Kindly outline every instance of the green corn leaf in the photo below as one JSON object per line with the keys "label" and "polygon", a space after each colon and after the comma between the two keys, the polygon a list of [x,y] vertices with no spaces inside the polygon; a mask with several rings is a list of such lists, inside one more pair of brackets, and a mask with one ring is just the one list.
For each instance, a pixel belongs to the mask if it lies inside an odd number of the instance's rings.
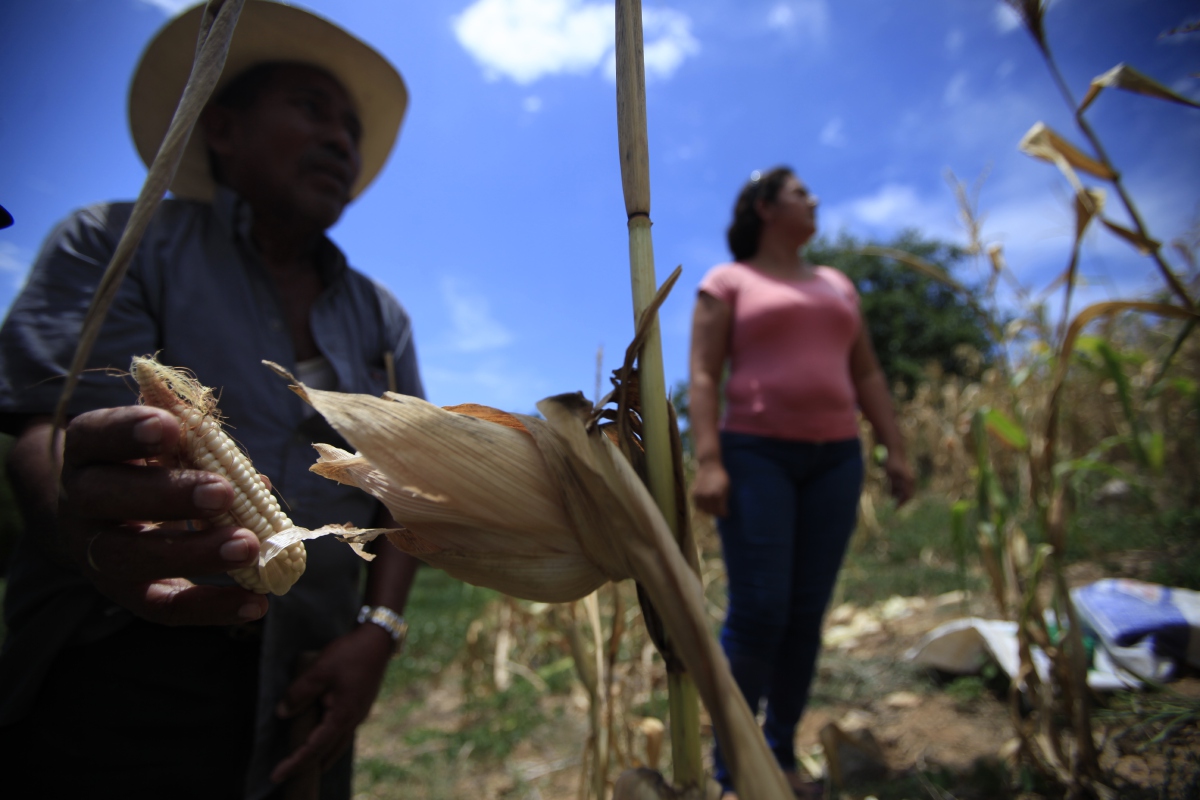
{"label": "green corn leaf", "polygon": [[1129,473],[1112,464],[1092,458],[1085,457],[1060,462],[1054,465],[1053,470],[1055,477],[1062,478],[1074,475],[1078,476],[1087,473],[1097,473],[1122,480],[1131,483],[1135,480]]}
{"label": "green corn leaf", "polygon": [[1196,381],[1185,377],[1181,377],[1172,380],[1169,384],[1171,388],[1189,398],[1197,396],[1198,385]]}
{"label": "green corn leaf", "polygon": [[1155,432],[1139,436],[1141,449],[1145,454],[1148,464],[1154,472],[1161,473],[1164,467],[1165,455],[1165,439],[1162,432]]}
{"label": "green corn leaf", "polygon": [[968,541],[967,515],[974,506],[974,502],[964,499],[960,499],[951,506],[951,523],[952,545],[960,576],[965,577]]}
{"label": "green corn leaf", "polygon": [[985,415],[985,423],[989,432],[998,439],[1012,449],[1023,452],[1027,450],[1029,443],[1028,437],[1021,425],[998,409],[988,409]]}

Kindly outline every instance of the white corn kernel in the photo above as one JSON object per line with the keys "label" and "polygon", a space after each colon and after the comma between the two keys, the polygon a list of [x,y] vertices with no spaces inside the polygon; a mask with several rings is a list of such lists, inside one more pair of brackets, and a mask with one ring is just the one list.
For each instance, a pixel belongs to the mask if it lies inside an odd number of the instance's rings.
{"label": "white corn kernel", "polygon": [[[183,431],[180,458],[186,466],[219,474],[228,479],[234,490],[235,498],[230,511],[213,520],[214,525],[236,525],[249,529],[262,541],[274,534],[292,528],[292,522],[282,511],[247,457],[225,432],[214,415],[215,405],[211,391],[183,373],[161,364],[152,358],[133,358],[131,371],[140,388],[142,403],[167,410],[179,418]],[[253,566],[233,570],[228,573],[244,588],[260,593],[285,594],[305,570],[306,552],[303,542],[295,542],[263,567]]]}

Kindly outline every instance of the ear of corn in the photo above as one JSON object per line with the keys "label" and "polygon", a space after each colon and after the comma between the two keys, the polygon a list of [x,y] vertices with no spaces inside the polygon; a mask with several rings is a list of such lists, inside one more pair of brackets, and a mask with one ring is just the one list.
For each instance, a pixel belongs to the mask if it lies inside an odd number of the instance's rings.
{"label": "ear of corn", "polygon": [[[565,601],[583,597],[605,581],[635,578],[647,591],[710,713],[741,798],[755,800],[791,798],[791,791],[730,673],[727,661],[708,629],[700,581],[685,560],[652,497],[619,449],[601,431],[589,425],[593,406],[579,394],[551,397],[537,405],[545,420],[490,410],[477,416],[442,409],[415,398],[389,394],[381,398],[312,390],[297,384],[293,388],[310,403],[359,451],[356,455],[322,445],[314,472],[363,488],[383,501],[405,529],[388,537],[398,547],[469,582],[527,599]],[[488,421],[499,414],[507,423]]]}
{"label": "ear of corn", "polygon": [[139,387],[142,403],[169,411],[179,419],[182,433],[179,457],[184,466],[223,475],[233,487],[235,499],[231,511],[213,520],[215,525],[237,525],[251,530],[260,541],[259,562],[255,565],[232,570],[228,573],[244,588],[262,594],[284,595],[304,572],[306,564],[304,540],[331,533],[345,533],[343,526],[331,526],[314,531],[296,527],[284,512],[248,458],[223,429],[216,415],[216,404],[211,391],[183,372],[164,365],[149,357],[134,357],[130,370]]}

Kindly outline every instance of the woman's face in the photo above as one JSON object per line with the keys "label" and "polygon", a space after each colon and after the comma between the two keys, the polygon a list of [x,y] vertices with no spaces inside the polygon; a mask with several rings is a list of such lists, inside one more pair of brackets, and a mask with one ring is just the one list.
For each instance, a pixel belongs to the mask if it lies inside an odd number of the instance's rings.
{"label": "woman's face", "polygon": [[775,200],[760,207],[759,212],[763,219],[765,227],[774,227],[781,233],[797,240],[798,244],[802,244],[810,239],[816,231],[816,210],[819,198],[809,192],[806,186],[794,176],[789,176],[782,186]]}

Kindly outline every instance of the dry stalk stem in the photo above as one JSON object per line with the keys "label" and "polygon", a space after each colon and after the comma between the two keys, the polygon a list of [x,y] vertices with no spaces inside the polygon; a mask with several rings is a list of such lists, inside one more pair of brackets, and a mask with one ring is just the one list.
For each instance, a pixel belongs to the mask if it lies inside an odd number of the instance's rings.
{"label": "dry stalk stem", "polygon": [[[83,322],[79,341],[54,416],[54,431],[60,430],[65,423],[68,404],[88,360],[93,345],[144,233],[173,180],[181,158],[201,112],[207,103],[224,67],[233,34],[245,0],[209,0],[202,16],[193,68],[167,132],[132,210],[130,219],[115,248],[112,258],[101,279]],[[50,450],[55,451],[53,435]]]}
{"label": "dry stalk stem", "polygon": [[[615,31],[618,134],[623,192],[628,222],[631,276],[635,320],[640,319],[654,297],[656,285],[650,214],[650,187],[641,0],[617,0],[615,7]],[[639,373],[647,479],[650,491],[678,541],[680,533],[676,526],[677,509],[686,505],[683,495],[676,496],[673,464],[670,450],[668,405],[662,364],[661,335],[655,318],[639,355]],[[675,783],[681,786],[701,785],[704,779],[699,736],[699,710],[694,687],[685,673],[668,672],[671,736]]]}

